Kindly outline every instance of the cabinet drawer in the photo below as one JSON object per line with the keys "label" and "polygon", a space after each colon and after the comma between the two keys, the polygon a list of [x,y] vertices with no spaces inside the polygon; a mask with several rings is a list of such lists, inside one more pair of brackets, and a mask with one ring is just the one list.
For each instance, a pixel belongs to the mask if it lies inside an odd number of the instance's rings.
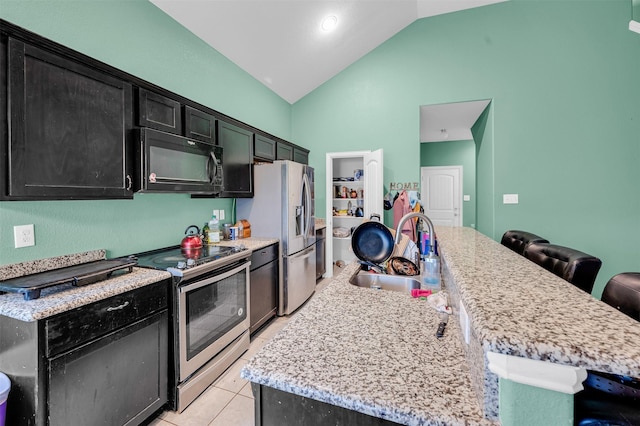
{"label": "cabinet drawer", "polygon": [[176,134],[182,135],[182,123],[181,104],[174,100],[150,91],[143,89],[139,89],[138,94],[138,125]]}
{"label": "cabinet drawer", "polygon": [[50,357],[106,334],[144,317],[167,308],[168,302],[169,279],[77,308],[45,320],[44,327],[46,351],[46,356]]}
{"label": "cabinet drawer", "polygon": [[269,246],[256,250],[252,253],[251,260],[251,265],[250,269],[254,270],[277,258],[278,256],[278,244],[274,244]]}

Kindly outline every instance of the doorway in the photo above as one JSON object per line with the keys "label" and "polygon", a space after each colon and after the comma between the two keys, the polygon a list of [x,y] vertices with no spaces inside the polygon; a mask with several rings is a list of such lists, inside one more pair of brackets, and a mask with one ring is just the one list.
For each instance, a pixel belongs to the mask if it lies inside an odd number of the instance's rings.
{"label": "doorway", "polygon": [[462,196],[463,166],[437,166],[435,167],[421,167],[421,196],[425,214],[430,218],[434,225],[439,225],[459,227],[462,226],[463,209]]}

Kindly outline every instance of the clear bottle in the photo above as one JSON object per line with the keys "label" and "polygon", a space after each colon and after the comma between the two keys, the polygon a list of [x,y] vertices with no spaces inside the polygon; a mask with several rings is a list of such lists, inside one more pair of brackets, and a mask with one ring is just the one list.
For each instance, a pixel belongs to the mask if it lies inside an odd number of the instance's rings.
{"label": "clear bottle", "polygon": [[208,233],[207,244],[211,245],[219,243],[221,239],[220,236],[219,221],[214,214],[211,219],[208,223],[208,229],[209,227]]}
{"label": "clear bottle", "polygon": [[429,251],[428,256],[423,256],[421,268],[421,289],[428,289],[435,293],[436,292],[441,290],[441,284],[440,261],[439,257],[432,251]]}

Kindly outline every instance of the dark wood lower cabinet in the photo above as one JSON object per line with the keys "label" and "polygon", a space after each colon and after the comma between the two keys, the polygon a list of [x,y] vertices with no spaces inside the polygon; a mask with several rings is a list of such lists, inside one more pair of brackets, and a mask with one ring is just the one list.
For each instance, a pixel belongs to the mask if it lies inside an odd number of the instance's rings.
{"label": "dark wood lower cabinet", "polygon": [[398,423],[393,422],[304,397],[254,383],[250,383],[255,399],[255,426],[333,426],[337,425],[360,426],[397,426]]}
{"label": "dark wood lower cabinet", "polygon": [[279,264],[278,260],[279,256],[279,244],[277,243],[267,247],[254,251],[251,258],[250,283],[250,333],[252,334],[256,331],[277,314],[278,302]]}
{"label": "dark wood lower cabinet", "polygon": [[0,369],[11,378],[12,386],[7,403],[7,425],[43,426],[74,425],[139,425],[168,401],[168,297],[169,281],[162,281],[74,309],[52,317],[32,322],[25,322],[6,317],[0,318]]}
{"label": "dark wood lower cabinet", "polygon": [[68,352],[48,361],[49,387],[48,395],[49,425],[95,425],[99,424],[120,425],[128,425],[139,424],[164,404],[167,400],[167,356],[166,343],[168,318],[165,312],[150,317],[111,334],[87,345]]}

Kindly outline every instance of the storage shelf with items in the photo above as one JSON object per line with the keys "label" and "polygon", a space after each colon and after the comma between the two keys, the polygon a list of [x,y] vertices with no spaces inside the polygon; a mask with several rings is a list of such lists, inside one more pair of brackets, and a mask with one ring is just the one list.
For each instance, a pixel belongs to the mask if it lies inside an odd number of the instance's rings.
{"label": "storage shelf with items", "polygon": [[[372,213],[381,214],[382,206],[382,150],[373,152],[367,151],[336,153],[327,153],[327,177],[326,210],[327,225],[330,233],[327,237],[327,270],[324,277],[332,276],[333,265],[343,265],[357,260],[351,245],[351,236],[354,230]],[[378,211],[370,206],[379,204]],[[379,198],[379,203],[369,198]]]}

